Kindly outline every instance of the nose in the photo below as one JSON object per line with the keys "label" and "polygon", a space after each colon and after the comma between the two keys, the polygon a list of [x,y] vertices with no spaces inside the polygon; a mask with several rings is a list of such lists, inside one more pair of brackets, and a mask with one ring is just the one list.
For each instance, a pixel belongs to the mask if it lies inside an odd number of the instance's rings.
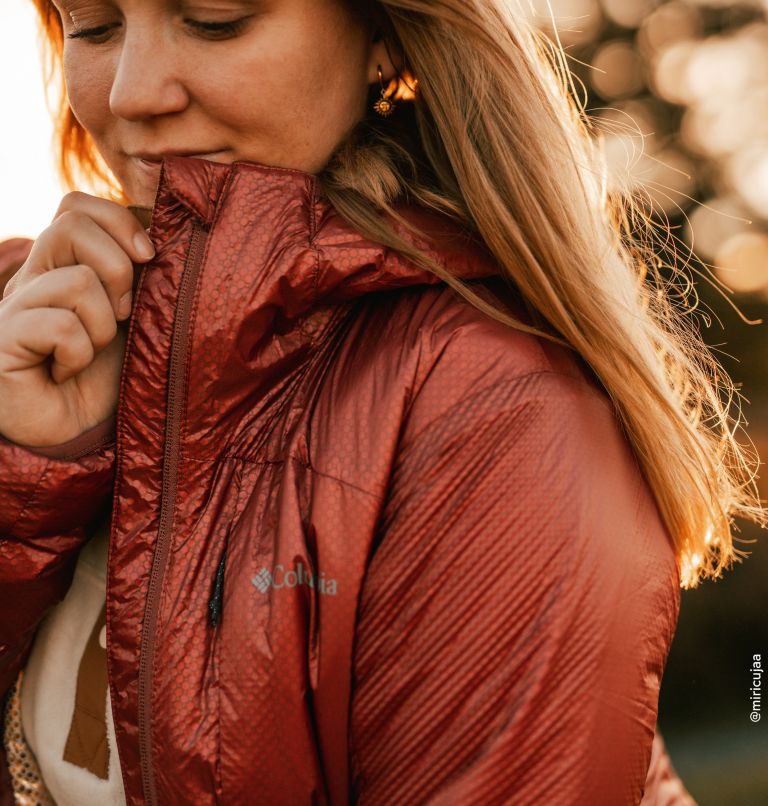
{"label": "nose", "polygon": [[187,106],[189,99],[184,85],[181,66],[184,60],[179,60],[171,37],[164,36],[162,24],[129,24],[124,36],[109,96],[110,111],[117,117],[129,120],[140,120],[181,111]]}

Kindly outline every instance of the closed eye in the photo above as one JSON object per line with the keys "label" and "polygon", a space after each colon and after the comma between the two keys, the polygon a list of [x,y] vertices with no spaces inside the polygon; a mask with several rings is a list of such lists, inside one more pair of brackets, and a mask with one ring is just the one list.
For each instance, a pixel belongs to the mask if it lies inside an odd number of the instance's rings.
{"label": "closed eye", "polygon": [[[185,19],[186,23],[198,32],[216,39],[225,39],[237,35],[242,29],[253,14],[233,21],[204,21],[189,19]],[[111,24],[91,28],[76,30],[66,35],[71,39],[82,39],[93,43],[97,38],[102,37],[118,24]],[[101,43],[107,40],[101,39]]]}
{"label": "closed eye", "polygon": [[219,22],[205,22],[188,19],[186,21],[190,26],[209,33],[220,34],[235,35],[243,28],[245,24],[250,18],[250,15],[233,21]]}

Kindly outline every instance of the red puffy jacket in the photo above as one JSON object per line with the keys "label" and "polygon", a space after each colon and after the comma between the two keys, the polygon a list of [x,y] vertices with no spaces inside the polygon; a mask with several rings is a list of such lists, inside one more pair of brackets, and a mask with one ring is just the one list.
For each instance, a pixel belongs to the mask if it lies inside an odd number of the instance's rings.
{"label": "red puffy jacket", "polygon": [[[107,589],[107,648],[110,692],[128,804],[491,804],[637,804],[642,798],[651,756],[661,678],[679,614],[680,587],[673,549],[646,481],[605,393],[579,357],[540,338],[508,328],[478,312],[441,281],[353,231],[328,204],[311,174],[242,161],[227,165],[189,157],[168,157],[163,165],[149,231],[158,253],[139,273],[116,415],[73,441],[51,449],[27,449],[3,439],[0,445],[0,692],[7,691],[23,666],[40,618],[68,591],[77,557],[99,513],[112,511]],[[446,218],[411,205],[402,214],[430,233],[429,253],[452,272],[526,322],[526,312],[484,247]]]}

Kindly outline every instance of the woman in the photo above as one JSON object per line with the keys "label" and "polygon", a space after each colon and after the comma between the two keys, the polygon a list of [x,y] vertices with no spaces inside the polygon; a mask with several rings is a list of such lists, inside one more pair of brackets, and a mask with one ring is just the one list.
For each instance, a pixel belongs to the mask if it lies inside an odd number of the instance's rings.
{"label": "woman", "polygon": [[62,172],[118,180],[110,199],[71,192],[7,284],[0,310],[0,613],[0,689],[7,692],[5,792],[60,803],[615,803],[662,802],[659,773],[649,772],[661,678],[677,621],[680,589],[717,575],[736,555],[729,524],[735,514],[763,522],[748,453],[736,441],[719,392],[732,386],[647,271],[657,264],[626,243],[626,200],[608,197],[588,133],[540,39],[498,0],[399,0],[363,3],[338,0],[210,0],[202,7],[156,0],[34,0],[67,89],[60,126]]}

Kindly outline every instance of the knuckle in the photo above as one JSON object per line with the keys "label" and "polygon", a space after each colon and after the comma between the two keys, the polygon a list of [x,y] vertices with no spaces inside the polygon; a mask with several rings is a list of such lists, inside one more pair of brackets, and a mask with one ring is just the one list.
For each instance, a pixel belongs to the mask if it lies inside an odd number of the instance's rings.
{"label": "knuckle", "polygon": [[120,281],[129,289],[132,287],[134,279],[134,266],[131,258],[127,255],[125,255],[116,271],[116,279]]}
{"label": "knuckle", "polygon": [[78,190],[74,190],[66,193],[62,198],[58,208],[57,212],[62,214],[67,211],[70,211],[78,205],[85,198],[86,194]]}
{"label": "knuckle", "polygon": [[104,272],[108,280],[115,282],[123,281],[128,282],[128,277],[132,282],[133,276],[133,265],[128,255],[123,253],[120,257],[110,261],[108,265],[104,268]]}
{"label": "knuckle", "polygon": [[114,293],[118,296],[132,288],[134,280],[134,268],[130,258],[127,255],[123,258],[117,259],[104,271],[104,278],[106,282],[108,292],[110,295]]}
{"label": "knuckle", "polygon": [[75,209],[66,209],[59,215],[55,219],[51,226],[57,229],[69,231],[79,228],[87,217],[82,211]]}
{"label": "knuckle", "polygon": [[117,321],[112,317],[107,322],[98,336],[93,342],[95,348],[100,350],[108,346],[114,339],[118,332]]}
{"label": "knuckle", "polygon": [[58,338],[63,339],[71,339],[79,330],[79,319],[75,313],[71,311],[62,311],[57,316],[54,326],[54,330]]}
{"label": "knuckle", "polygon": [[68,278],[71,290],[79,294],[89,291],[93,285],[96,277],[94,271],[88,266],[84,264],[75,264],[67,269]]}
{"label": "knuckle", "polygon": [[[93,285],[95,275],[93,269],[81,263],[78,263],[73,266],[68,266],[65,270],[65,275],[61,278],[65,282],[68,294],[74,294],[79,296],[89,291]],[[47,275],[43,275],[43,277],[50,277],[54,273],[50,271]],[[55,273],[61,276],[61,268]],[[55,282],[55,280],[49,280],[49,282]]]}

